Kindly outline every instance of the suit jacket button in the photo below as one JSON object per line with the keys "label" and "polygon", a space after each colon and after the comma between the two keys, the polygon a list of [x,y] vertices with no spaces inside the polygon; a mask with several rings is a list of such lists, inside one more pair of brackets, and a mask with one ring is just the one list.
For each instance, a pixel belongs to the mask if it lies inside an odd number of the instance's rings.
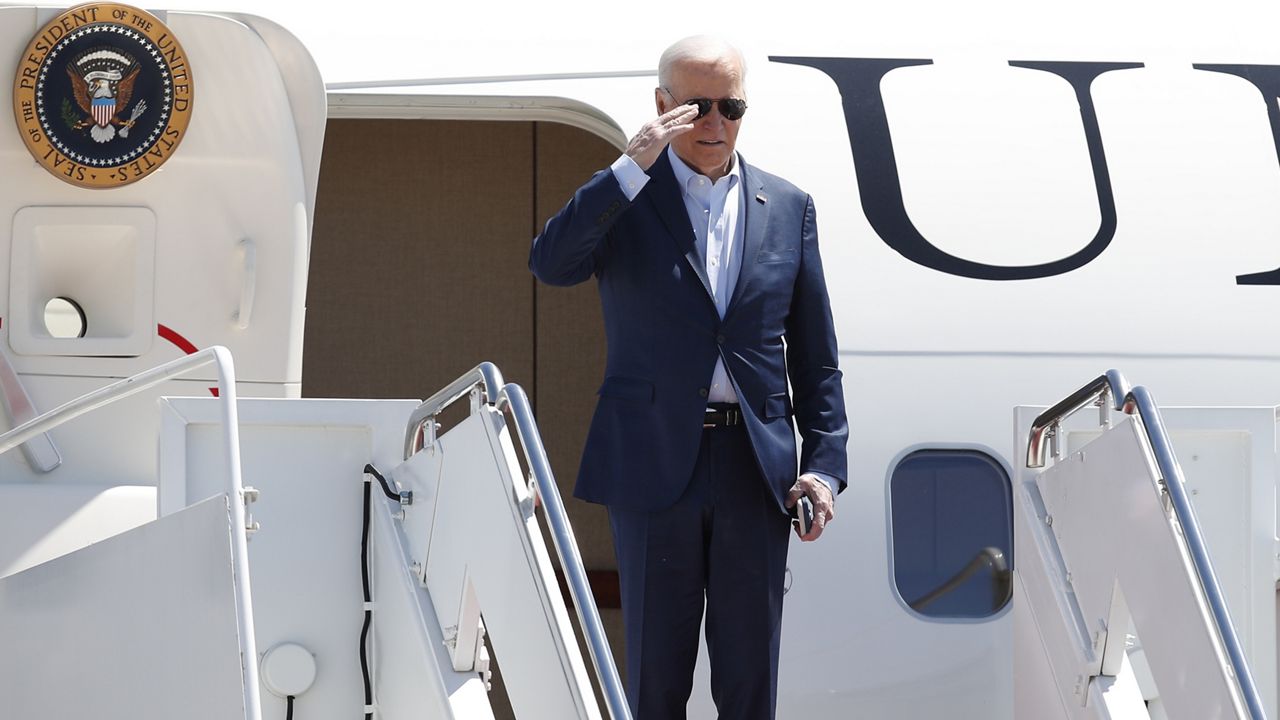
{"label": "suit jacket button", "polygon": [[722,334],[716,336],[716,340],[717,344],[723,345],[726,341],[726,337]]}
{"label": "suit jacket button", "polygon": [[708,397],[709,391],[705,388],[700,388],[698,392],[699,396],[703,398]]}

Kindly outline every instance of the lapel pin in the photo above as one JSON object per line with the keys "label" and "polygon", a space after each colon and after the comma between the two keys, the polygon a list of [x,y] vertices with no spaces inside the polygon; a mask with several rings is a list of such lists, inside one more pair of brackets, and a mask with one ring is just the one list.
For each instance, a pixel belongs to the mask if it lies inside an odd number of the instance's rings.
{"label": "lapel pin", "polygon": [[762,193],[758,193],[756,196],[756,200],[761,203],[767,203],[767,197]]}

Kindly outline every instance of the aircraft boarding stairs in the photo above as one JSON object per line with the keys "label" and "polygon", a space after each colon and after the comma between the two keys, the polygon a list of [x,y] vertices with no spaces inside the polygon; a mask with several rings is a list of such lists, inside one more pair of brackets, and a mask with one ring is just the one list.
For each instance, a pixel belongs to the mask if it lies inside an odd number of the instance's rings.
{"label": "aircraft boarding stairs", "polygon": [[[161,398],[157,494],[137,493],[133,503],[158,502],[158,518],[98,541],[115,512],[90,503],[66,513],[64,485],[50,486],[45,469],[31,465],[29,478],[4,478],[0,508],[12,544],[15,527],[46,527],[40,516],[57,517],[64,543],[79,533],[83,545],[0,579],[0,717],[95,718],[297,718],[492,718],[486,634],[501,665],[508,699],[518,718],[600,718],[601,713],[542,533],[535,495],[540,499],[610,716],[629,719],[614,663],[526,397],[518,385],[504,384],[495,366],[483,364],[421,404],[414,401],[237,398],[231,354],[215,346],[95,391],[0,434],[0,455],[27,444],[41,457],[77,427],[69,420],[209,364],[216,364],[218,398]],[[441,433],[439,415],[459,399],[470,403],[466,417]],[[90,475],[94,469],[63,464],[54,473]]]}
{"label": "aircraft boarding stairs", "polygon": [[[1015,717],[1054,720],[1058,718],[1150,718],[1157,720],[1276,717],[1275,408],[1179,408],[1160,411],[1144,387],[1129,387],[1118,372],[1110,371],[1027,423],[1033,409],[1019,408],[1019,427],[1030,427],[1026,466],[1014,491],[1015,544],[1018,554],[1014,601],[1015,664]],[[1194,465],[1186,478],[1173,451],[1174,442]],[[1071,417],[1087,407],[1098,411]]]}

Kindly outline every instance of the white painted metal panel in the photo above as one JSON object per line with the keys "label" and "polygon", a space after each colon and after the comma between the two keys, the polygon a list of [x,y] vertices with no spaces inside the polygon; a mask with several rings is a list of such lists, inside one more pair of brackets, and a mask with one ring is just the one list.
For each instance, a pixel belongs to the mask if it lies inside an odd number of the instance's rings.
{"label": "white painted metal panel", "polygon": [[1154,483],[1158,476],[1136,423],[1127,417],[1111,430],[1040,475],[1037,482],[1076,602],[1086,636],[1094,638],[1094,662],[1078,664],[1078,671],[1087,678],[1100,674],[1111,661],[1103,657],[1102,644],[1117,643],[1121,651],[1128,626],[1126,613],[1117,609],[1115,599],[1122,594],[1144,648],[1154,680],[1171,718],[1194,720],[1237,717],[1228,673],[1214,639],[1214,631],[1182,545],[1178,541],[1179,529],[1167,516]]}
{"label": "white painted metal panel", "polygon": [[151,521],[156,518],[156,493],[154,487],[44,484],[40,483],[0,484],[0,577],[21,571]]}
{"label": "white painted metal panel", "polygon": [[[532,500],[519,474],[519,465],[501,413],[485,406],[438,438],[436,446],[417,453],[441,455],[438,466],[429,458],[418,466],[408,487],[415,491],[415,502],[406,515],[432,514],[427,557],[415,558],[425,569],[425,581],[443,633],[463,637],[474,624],[473,612],[478,609],[490,631],[491,642],[501,664],[513,708],[522,719],[599,718],[599,713],[563,601],[554,582],[550,559],[533,513]],[[463,650],[454,650],[454,668],[468,654]],[[419,531],[406,521],[406,531]]]}
{"label": "white painted metal panel", "polygon": [[98,720],[171,720],[175,718],[222,720],[244,716],[244,672],[238,635],[231,543],[232,522],[225,495],[0,580],[0,718],[94,718]]}
{"label": "white painted metal panel", "polygon": [[1014,635],[1027,641],[1015,644],[1013,665],[1014,717],[1047,720],[1072,717],[1058,691],[1058,683],[1053,674],[1054,668],[1050,660],[1050,648],[1062,640],[1061,624],[1042,624],[1036,619],[1035,604],[1027,599],[1029,582],[1035,581],[1015,573],[1013,604]]}
{"label": "white painted metal panel", "polygon": [[[244,485],[259,488],[261,497],[248,510],[262,526],[249,543],[255,629],[259,649],[264,652],[280,642],[299,642],[316,656],[317,674],[314,686],[294,702],[298,717],[320,720],[360,716],[364,705],[358,647],[363,611],[360,565],[363,471],[366,462],[388,469],[400,457],[407,418],[418,402],[409,400],[254,399],[240,400],[241,458]],[[162,401],[163,424],[160,448],[160,510],[166,515],[217,492],[224,480],[216,400],[209,398],[168,398]],[[286,701],[261,688],[264,717],[284,717]]]}
{"label": "white painted metal panel", "polygon": [[1018,562],[1014,576],[1013,618],[1016,641],[1013,648],[1013,683],[1014,717],[1047,720],[1096,716],[1085,713],[1087,682],[1086,667],[1095,667],[1100,663],[1093,644],[1082,623],[1062,566],[1062,560],[1049,528],[1043,521],[1045,513],[1032,479],[1016,482],[1014,518]]}
{"label": "white painted metal panel", "polygon": [[[372,577],[375,606],[373,633],[375,683],[374,694],[379,717],[385,720],[414,720],[457,717],[469,720],[491,720],[493,713],[484,684],[476,671],[453,671],[448,646],[429,595],[412,569],[410,546],[400,524],[391,517],[393,507],[398,512],[399,506],[388,502],[374,487],[372,542],[373,554]],[[418,496],[414,500],[429,506],[431,498]],[[414,459],[427,457],[427,453],[419,453]]]}
{"label": "white painted metal panel", "polygon": [[[138,356],[146,353],[156,341],[155,298],[156,216],[146,207],[28,207],[18,210],[13,219],[11,280],[9,285],[11,322],[8,342],[18,354],[29,356]],[[73,294],[79,307],[88,309],[80,337],[51,337],[45,321],[46,303],[51,298]]]}
{"label": "white painted metal panel", "polygon": [[[1196,512],[1212,562],[1269,717],[1277,715],[1277,684],[1275,569],[1276,530],[1275,499],[1280,467],[1276,453],[1276,421],[1274,407],[1176,407],[1160,409],[1186,480],[1187,491]],[[1100,431],[1085,416],[1083,426],[1072,425],[1065,433],[1067,451],[1075,451],[1097,437]]]}

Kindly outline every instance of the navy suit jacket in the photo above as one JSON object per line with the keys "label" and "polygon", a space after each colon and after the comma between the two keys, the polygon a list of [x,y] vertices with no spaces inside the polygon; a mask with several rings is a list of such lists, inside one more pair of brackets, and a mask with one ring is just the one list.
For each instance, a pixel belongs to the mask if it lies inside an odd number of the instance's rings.
{"label": "navy suit jacket", "polygon": [[[834,328],[820,256],[812,198],[786,181],[743,163],[745,229],[741,271],[723,321],[718,314],[680,190],[665,151],[648,171],[650,180],[632,202],[624,195],[612,171],[605,168],[579,189],[533,242],[529,267],[542,282],[568,286],[597,277],[607,340],[606,372],[584,450],[575,495],[589,501],[636,510],[657,510],[675,503],[690,480],[699,449],[709,386],[717,358],[723,358],[741,406],[755,457],[780,509],[799,472],[817,471],[833,478],[842,490],[847,478],[847,425]],[[798,465],[793,422],[802,439]]]}

